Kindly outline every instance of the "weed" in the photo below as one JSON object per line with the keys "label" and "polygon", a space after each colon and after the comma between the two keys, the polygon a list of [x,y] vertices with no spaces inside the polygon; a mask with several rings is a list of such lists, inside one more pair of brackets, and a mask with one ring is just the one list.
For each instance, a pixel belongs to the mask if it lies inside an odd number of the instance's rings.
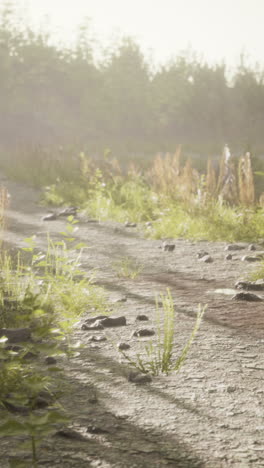
{"label": "weed", "polygon": [[138,368],[141,372],[156,375],[160,373],[164,373],[167,375],[173,371],[177,371],[181,368],[185,361],[189,350],[199,328],[201,323],[202,318],[206,308],[199,306],[196,321],[190,336],[182,351],[178,357],[174,357],[175,320],[175,311],[172,297],[169,289],[167,289],[167,294],[156,298],[156,341],[151,340],[145,347],[144,355],[141,353],[137,354],[136,360],[132,359],[128,354],[121,350],[122,355],[127,359],[132,366]]}
{"label": "weed", "polygon": [[[0,404],[1,416],[0,435],[11,436],[22,435],[29,438],[33,466],[37,468],[37,445],[47,434],[52,433],[58,424],[65,422],[66,417],[56,399],[52,397],[46,408],[40,410],[37,402],[40,394],[44,392],[55,396],[54,390],[60,386],[65,390],[65,385],[62,378],[62,368],[56,365],[43,370],[36,364],[43,355],[56,357],[66,355],[70,357],[79,354],[75,346],[71,346],[69,338],[73,325],[81,314],[88,309],[107,313],[108,308],[103,291],[92,284],[93,276],[86,278],[81,269],[81,256],[84,246],[75,240],[76,222],[73,217],[69,217],[65,230],[61,235],[63,240],[54,242],[48,235],[46,253],[38,251],[35,236],[25,239],[26,247],[12,258],[5,251],[0,259],[1,274],[0,281],[0,328],[25,327],[31,331],[31,341],[14,346],[4,337],[0,337]],[[14,417],[9,414],[14,408],[16,412],[21,413],[19,417]],[[11,466],[29,466],[17,460]]]}
{"label": "weed", "polygon": [[118,277],[128,278],[133,280],[136,279],[143,270],[143,266],[132,258],[128,257],[126,257],[114,263],[114,268],[116,271]]}

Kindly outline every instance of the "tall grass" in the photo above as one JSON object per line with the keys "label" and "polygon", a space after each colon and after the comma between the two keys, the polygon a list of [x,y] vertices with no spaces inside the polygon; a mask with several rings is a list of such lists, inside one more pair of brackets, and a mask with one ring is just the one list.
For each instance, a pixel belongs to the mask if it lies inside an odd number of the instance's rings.
{"label": "tall grass", "polygon": [[144,373],[149,373],[156,375],[163,373],[167,375],[172,372],[180,370],[186,359],[191,346],[199,329],[206,307],[199,306],[195,323],[189,338],[178,356],[175,355],[175,337],[176,313],[172,297],[169,288],[166,293],[156,297],[156,331],[157,329],[156,339],[149,342],[141,353],[138,353],[135,360],[123,351],[120,351],[129,363]]}
{"label": "tall grass", "polygon": [[[226,145],[218,165],[216,161],[208,160],[206,172],[202,173],[193,168],[191,160],[182,163],[181,147],[179,146],[174,155],[157,155],[148,169],[144,170],[133,167],[128,168],[123,167],[107,153],[98,161],[81,153],[77,158],[68,152],[63,157],[63,150],[53,159],[49,153],[46,170],[43,166],[43,155],[38,152],[32,154],[30,166],[40,184],[42,180],[49,183],[44,196],[45,202],[54,206],[68,204],[77,206],[91,217],[101,220],[111,219],[119,222],[132,221],[137,223],[152,222],[152,229],[147,229],[147,234],[156,238],[177,236],[201,239],[236,241],[236,240],[253,241],[264,236],[263,215],[264,209],[261,196],[257,201],[251,159],[249,152],[236,160],[231,154],[229,149]],[[37,168],[41,172],[41,176],[37,176]]]}

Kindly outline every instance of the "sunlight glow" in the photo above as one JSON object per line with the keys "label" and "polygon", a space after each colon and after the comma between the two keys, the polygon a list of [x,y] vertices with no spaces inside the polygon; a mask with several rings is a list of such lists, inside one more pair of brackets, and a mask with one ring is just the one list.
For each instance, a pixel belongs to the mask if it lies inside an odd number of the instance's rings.
{"label": "sunlight glow", "polygon": [[49,26],[53,33],[53,37],[65,44],[71,44],[75,39],[78,25],[83,24],[88,17],[91,21],[93,35],[104,45],[117,38],[127,34],[137,40],[146,54],[153,56],[154,62],[163,62],[176,55],[181,51],[189,49],[197,52],[210,62],[220,62],[224,60],[231,66],[238,62],[241,51],[246,52],[251,58],[253,62],[263,60],[262,44],[264,37],[263,21],[264,13],[264,0],[207,0],[134,0],[67,0],[15,0],[14,5],[24,9],[31,24],[44,27]]}

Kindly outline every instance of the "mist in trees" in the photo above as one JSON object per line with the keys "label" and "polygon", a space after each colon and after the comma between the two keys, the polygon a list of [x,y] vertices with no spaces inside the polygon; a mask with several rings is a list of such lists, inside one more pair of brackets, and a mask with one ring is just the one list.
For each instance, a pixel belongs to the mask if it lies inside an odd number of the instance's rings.
{"label": "mist in trees", "polygon": [[98,154],[109,147],[120,156],[136,153],[151,153],[159,151],[173,151],[179,142],[194,152],[208,154],[217,152],[227,142],[234,150],[260,153],[264,151],[263,117],[264,113],[264,71],[247,67],[243,59],[231,78],[224,64],[211,66],[194,56],[181,55],[155,71],[144,56],[138,44],[130,38],[123,38],[116,46],[111,45],[103,52],[100,61],[96,60],[94,46],[89,34],[89,26],[81,28],[76,45],[70,49],[55,46],[46,32],[33,32],[27,25],[18,22],[12,9],[5,8],[0,14],[0,147],[5,148],[32,145],[75,145],[80,148],[85,147]]}

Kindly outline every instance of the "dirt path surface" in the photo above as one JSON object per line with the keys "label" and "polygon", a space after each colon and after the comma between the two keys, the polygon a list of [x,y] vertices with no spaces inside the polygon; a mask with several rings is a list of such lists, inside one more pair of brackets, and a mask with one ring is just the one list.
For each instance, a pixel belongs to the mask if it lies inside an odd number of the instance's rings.
{"label": "dirt path surface", "polygon": [[[264,467],[263,379],[264,375],[264,302],[232,301],[232,296],[214,292],[222,288],[234,288],[235,282],[249,273],[257,265],[241,261],[241,257],[249,253],[246,245],[243,251],[234,252],[232,260],[226,261],[225,243],[192,242],[184,240],[174,240],[175,249],[172,253],[161,250],[161,241],[147,240],[135,229],[112,223],[94,223],[80,222],[77,237],[90,246],[83,260],[83,268],[88,271],[97,269],[97,283],[107,289],[111,302],[125,296],[126,302],[119,302],[114,315],[126,315],[127,326],[102,331],[83,331],[80,325],[73,337],[84,344],[80,357],[64,362],[66,376],[71,384],[71,394],[66,396],[63,403],[73,416],[73,437],[53,437],[45,442],[42,450],[43,460],[39,465],[45,467],[150,467],[258,467]],[[178,312],[175,349],[181,349],[192,328],[198,304],[208,305],[200,330],[182,370],[175,375],[155,377],[150,383],[138,385],[127,380],[128,366],[122,361],[113,344],[120,341],[130,344],[131,348],[128,352],[132,356],[141,349],[143,338],[130,337],[139,324],[135,321],[138,314],[146,314],[150,319],[139,326],[155,327],[155,294],[165,292],[169,286]],[[7,240],[16,246],[23,245],[22,239],[36,233],[39,246],[44,245],[47,230],[55,237],[65,226],[65,220],[42,221],[42,216],[48,211],[38,205],[38,193],[19,184],[4,181],[12,197],[9,211]],[[119,279],[113,263],[125,257],[132,257],[145,267],[136,279]],[[4,440],[1,444],[2,467],[6,467],[10,448],[9,442]],[[196,254],[201,250],[206,250],[213,258],[212,264],[199,261]],[[96,343],[89,341],[89,336],[106,335],[107,341]]]}

